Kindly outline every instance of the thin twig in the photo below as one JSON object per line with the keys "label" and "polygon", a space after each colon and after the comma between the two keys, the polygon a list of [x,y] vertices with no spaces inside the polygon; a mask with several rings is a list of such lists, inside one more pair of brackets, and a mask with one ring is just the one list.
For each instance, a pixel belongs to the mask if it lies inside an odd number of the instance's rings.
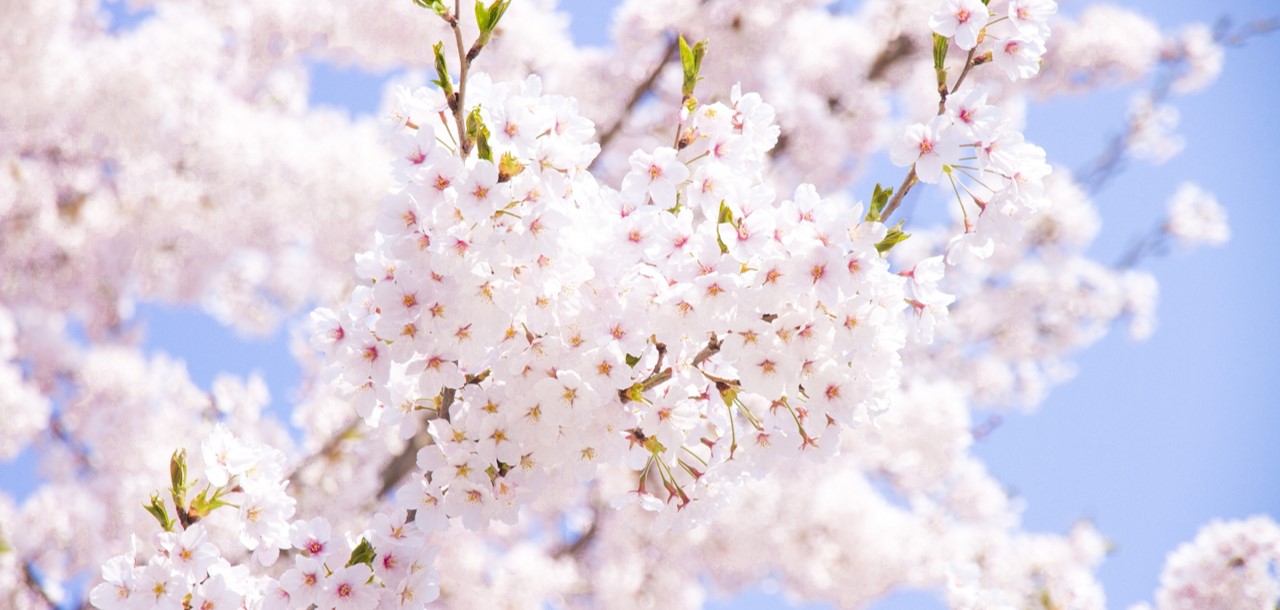
{"label": "thin twig", "polygon": [[466,135],[465,122],[465,98],[467,78],[469,63],[458,18],[460,14],[460,0],[455,0],[455,9],[454,14],[448,22],[454,32],[460,65],[459,70],[459,84],[455,99],[450,101],[453,108],[459,142],[460,156],[464,158],[470,153],[470,143]]}
{"label": "thin twig", "polygon": [[591,523],[587,530],[570,544],[560,546],[551,553],[552,557],[559,559],[567,556],[577,558],[593,541],[599,530],[599,524],[602,518],[601,511],[593,509],[593,518]]}
{"label": "thin twig", "polygon": [[650,377],[640,384],[640,388],[641,392],[650,390],[670,380],[673,376],[673,369],[668,368],[655,375]]}
{"label": "thin twig", "polygon": [[1230,24],[1229,19],[1224,18],[1220,20],[1218,28],[1215,32],[1215,40],[1224,46],[1233,47],[1240,47],[1251,38],[1270,34],[1280,30],[1280,15],[1267,18],[1258,19],[1245,24],[1232,34],[1229,30]]}
{"label": "thin twig", "polygon": [[938,115],[942,115],[945,110],[945,103],[947,96],[951,92],[958,90],[971,70],[975,65],[975,53],[977,48],[976,46],[972,49],[970,49],[966,58],[964,67],[955,84],[947,91],[942,92],[941,98],[939,104],[939,108]]}
{"label": "thin twig", "polygon": [[70,452],[81,469],[85,471],[90,471],[94,470],[89,450],[68,431],[59,412],[55,412],[50,420],[49,428],[55,440],[63,443]]}
{"label": "thin twig", "polygon": [[[1077,171],[1080,183],[1090,195],[1096,194],[1124,169],[1125,158],[1149,116],[1143,113],[1134,113],[1127,121],[1121,132],[1113,136],[1102,154],[1098,156],[1088,169]],[[1253,37],[1268,35],[1280,30],[1280,17],[1271,17],[1250,22],[1233,31],[1229,18],[1220,19],[1214,31],[1214,42],[1226,47],[1240,47]],[[1168,98],[1186,60],[1185,54],[1162,59],[1163,69],[1157,76],[1150,90],[1149,97],[1153,110]]]}
{"label": "thin twig", "polygon": [[1003,417],[999,414],[994,414],[986,418],[971,430],[971,435],[974,441],[981,441],[985,440],[993,434],[1003,423]]}
{"label": "thin twig", "polygon": [[326,442],[319,450],[308,455],[292,469],[285,479],[291,481],[295,480],[299,473],[322,456],[331,455],[336,451],[340,443],[348,438],[351,433],[356,429],[360,422],[360,418],[354,418],[346,425],[336,433],[329,438]]}
{"label": "thin twig", "polygon": [[418,451],[432,443],[432,438],[429,432],[429,427],[424,425],[414,436],[407,441],[403,450],[392,459],[382,470],[380,474],[381,484],[377,495],[379,499],[387,496],[413,468],[416,464],[416,458]]}
{"label": "thin twig", "polygon": [[868,71],[866,79],[870,81],[877,81],[882,79],[897,62],[911,55],[915,46],[908,35],[901,35],[888,42],[872,62],[871,66]]}
{"label": "thin twig", "polygon": [[[673,36],[668,42],[662,53],[661,58],[647,75],[644,80],[640,82],[632,92],[626,104],[615,120],[602,133],[599,140],[601,153],[608,148],[610,144],[620,132],[627,119],[638,103],[651,90],[664,69],[674,56],[678,48],[678,41]],[[593,169],[603,155],[599,153],[588,169]]]}
{"label": "thin twig", "polygon": [[895,191],[881,216],[882,221],[887,221],[892,214],[900,205],[905,195],[916,181],[916,173],[914,163],[899,186]]}
{"label": "thin twig", "polygon": [[[400,453],[395,456],[383,469],[380,474],[381,483],[377,497],[382,498],[387,496],[409,473],[416,465],[418,451],[432,443],[433,439],[430,435],[428,426],[424,425],[422,429],[410,439]],[[440,404],[435,414],[427,416],[427,422],[437,418],[449,421],[448,412],[454,401],[456,392],[452,387],[442,390]]]}
{"label": "thin twig", "polygon": [[1169,233],[1165,224],[1161,223],[1146,235],[1136,240],[1130,248],[1113,266],[1117,269],[1130,269],[1137,265],[1142,259],[1151,254],[1162,254],[1167,246]]}
{"label": "thin twig", "polygon": [[23,572],[24,582],[29,589],[41,600],[46,604],[48,608],[55,609],[59,607],[49,594],[39,582],[29,562],[23,562]]}
{"label": "thin twig", "polygon": [[706,345],[694,358],[691,363],[693,367],[699,367],[705,361],[719,352],[721,346],[720,342],[713,333]]}
{"label": "thin twig", "polygon": [[[887,222],[890,216],[897,210],[906,194],[918,181],[914,163],[893,195],[881,215],[881,222]],[[958,90],[972,68],[976,64],[975,59],[976,47],[969,51],[963,68],[955,84],[949,89],[944,85],[939,88],[939,102],[937,114],[939,116],[945,113],[945,104],[948,96]]]}

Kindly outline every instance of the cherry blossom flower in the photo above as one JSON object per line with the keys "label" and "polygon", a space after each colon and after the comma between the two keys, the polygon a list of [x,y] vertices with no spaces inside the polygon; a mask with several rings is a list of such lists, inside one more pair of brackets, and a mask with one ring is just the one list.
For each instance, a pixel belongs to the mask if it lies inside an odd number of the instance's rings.
{"label": "cherry blossom flower", "polygon": [[295,560],[295,565],[280,576],[279,583],[279,590],[285,593],[282,597],[288,607],[305,606],[315,603],[319,597],[326,579],[326,570],[321,558],[297,556]]}
{"label": "cherry blossom flower", "polygon": [[1042,41],[1049,37],[1049,18],[1057,12],[1057,3],[1053,0],[1010,0],[1008,5],[1007,14],[1009,21],[1012,22],[1022,36]]}
{"label": "cherry blossom flower", "polygon": [[122,555],[111,559],[102,566],[102,582],[96,585],[90,593],[90,600],[93,605],[104,610],[126,610],[133,605],[132,598],[146,596],[147,592],[140,593],[137,587],[137,578],[136,569],[133,564],[135,558],[131,555]]}
{"label": "cherry blossom flower", "polygon": [[986,5],[980,0],[946,0],[944,7],[929,18],[929,27],[936,33],[945,37],[954,37],[957,45],[962,49],[969,50],[977,45],[979,34],[986,25],[990,15]]}
{"label": "cherry blossom flower", "polygon": [[1179,546],[1168,558],[1161,577],[1160,589],[1156,595],[1157,610],[1189,610],[1193,608],[1262,608],[1273,604],[1280,595],[1280,581],[1274,573],[1280,561],[1280,530],[1270,518],[1258,516],[1244,520],[1231,522],[1216,521],[1202,528],[1193,541]]}
{"label": "cherry blossom flower", "polygon": [[218,487],[227,485],[231,478],[244,473],[254,466],[257,458],[248,448],[239,443],[225,427],[217,427],[202,446],[205,463],[205,473],[210,483]]}
{"label": "cherry blossom flower", "polygon": [[1220,246],[1230,240],[1230,229],[1227,223],[1227,214],[1213,196],[1194,184],[1188,182],[1180,185],[1168,203],[1168,219],[1165,224],[1165,230],[1186,248],[1201,245]]}
{"label": "cherry blossom flower", "polygon": [[643,198],[649,196],[659,208],[670,208],[676,204],[676,189],[689,178],[689,170],[678,158],[675,149],[663,147],[649,153],[638,151],[632,155],[630,162],[631,170],[623,182],[622,191],[630,196]]}
{"label": "cherry blossom flower", "polygon": [[220,558],[219,550],[208,541],[205,528],[197,522],[180,533],[166,533],[160,535],[160,547],[164,549],[170,561],[170,568],[185,578],[187,583],[199,582],[207,573],[209,568]]}
{"label": "cherry blossom flower", "polygon": [[178,574],[174,572],[163,557],[157,556],[152,558],[137,576],[137,597],[141,600],[135,607],[140,609],[157,610],[178,610],[182,608],[182,600],[190,580],[183,582]]}
{"label": "cherry blossom flower", "polygon": [[900,166],[914,166],[920,180],[927,183],[937,183],[941,177],[945,166],[958,162],[960,155],[959,143],[951,136],[949,119],[941,116],[932,119],[926,124],[913,124],[893,144],[890,151],[891,158],[894,164]]}
{"label": "cherry blossom flower", "polygon": [[1001,41],[996,41],[993,57],[996,66],[1006,73],[1010,80],[1014,80],[1030,78],[1039,72],[1041,59],[1046,50],[1043,43],[1034,39],[1024,39],[1013,38]]}

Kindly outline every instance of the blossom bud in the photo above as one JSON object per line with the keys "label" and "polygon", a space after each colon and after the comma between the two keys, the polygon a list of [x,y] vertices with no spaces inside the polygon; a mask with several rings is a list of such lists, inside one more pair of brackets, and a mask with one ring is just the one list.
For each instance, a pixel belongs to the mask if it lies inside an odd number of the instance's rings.
{"label": "blossom bud", "polygon": [[526,168],[509,152],[504,152],[500,159],[498,166],[498,182],[503,183],[508,181],[513,177],[520,174]]}

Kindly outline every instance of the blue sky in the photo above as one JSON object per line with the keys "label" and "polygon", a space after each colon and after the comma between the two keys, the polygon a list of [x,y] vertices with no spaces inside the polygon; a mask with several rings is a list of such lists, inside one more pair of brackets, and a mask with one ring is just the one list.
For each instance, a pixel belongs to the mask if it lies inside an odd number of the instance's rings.
{"label": "blue sky", "polygon": [[[1187,149],[1182,155],[1155,169],[1137,162],[1095,198],[1105,223],[1095,253],[1103,261],[1115,261],[1135,237],[1156,223],[1167,200],[1183,179],[1196,181],[1228,208],[1234,238],[1226,247],[1164,257],[1143,264],[1162,282],[1158,331],[1149,341],[1135,344],[1118,331],[1080,357],[1078,378],[1058,389],[1035,416],[1012,419],[977,450],[997,477],[1028,501],[1024,524],[1031,530],[1061,531],[1077,519],[1090,518],[1117,548],[1100,569],[1113,608],[1151,597],[1165,555],[1212,518],[1241,518],[1260,513],[1280,516],[1280,403],[1280,325],[1270,304],[1280,295],[1277,285],[1280,255],[1273,249],[1280,222],[1274,208],[1280,198],[1268,190],[1276,159],[1267,151],[1280,134],[1273,108],[1280,107],[1280,89],[1274,85],[1274,59],[1280,56],[1280,42],[1274,34],[1229,51],[1222,78],[1206,92],[1176,99]],[[1118,125],[1129,92],[1106,93],[1095,100],[1071,99],[1031,110],[1028,137],[1047,148],[1051,158],[1076,168],[1095,155]],[[1215,3],[1141,1],[1128,3],[1168,27],[1230,14],[1240,21],[1280,14],[1279,3],[1239,1]],[[1104,131],[1077,117],[1117,116]],[[1056,123],[1050,117],[1073,119]]]}
{"label": "blue sky", "polygon": [[[1268,187],[1277,170],[1274,142],[1280,142],[1280,124],[1272,110],[1280,107],[1280,87],[1275,87],[1275,59],[1280,57],[1280,36],[1273,35],[1229,51],[1223,76],[1208,91],[1177,99],[1186,152],[1159,168],[1136,163],[1096,197],[1105,225],[1094,253],[1103,261],[1115,261],[1134,237],[1148,230],[1163,214],[1165,203],[1182,180],[1193,180],[1217,196],[1229,211],[1234,238],[1226,247],[1172,255],[1142,264],[1161,280],[1160,326],[1153,338],[1141,344],[1128,340],[1122,328],[1078,357],[1078,377],[1058,388],[1035,415],[1007,417],[1000,428],[975,448],[998,479],[1026,502],[1025,527],[1033,531],[1063,532],[1079,519],[1090,519],[1117,547],[1099,571],[1114,609],[1152,597],[1165,555],[1212,518],[1241,518],[1260,513],[1280,516],[1280,324],[1274,311],[1280,296],[1280,255],[1273,249],[1280,232],[1279,198]],[[262,372],[272,388],[274,405],[285,410],[297,375],[285,345],[285,332],[246,343],[199,313],[144,305],[139,312],[149,325],[150,347],[185,358],[196,382],[207,388],[217,371]],[[1028,137],[1047,149],[1051,160],[1069,167],[1082,167],[1120,126],[1131,88],[1033,107],[1028,123]],[[1213,3],[1145,0],[1125,2],[1170,27],[1229,14],[1241,21],[1280,14],[1280,2],[1240,0]],[[372,111],[380,77],[317,66],[314,101],[344,105],[355,112]],[[572,31],[579,41],[605,45],[611,1],[569,0],[560,3],[573,13]],[[715,608],[763,608],[778,605],[780,598],[754,592],[713,604]],[[905,593],[874,606],[880,609],[942,607],[928,595]],[[23,488],[29,460],[0,466],[6,489]],[[1072,1],[1063,11],[1079,11],[1080,4]]]}

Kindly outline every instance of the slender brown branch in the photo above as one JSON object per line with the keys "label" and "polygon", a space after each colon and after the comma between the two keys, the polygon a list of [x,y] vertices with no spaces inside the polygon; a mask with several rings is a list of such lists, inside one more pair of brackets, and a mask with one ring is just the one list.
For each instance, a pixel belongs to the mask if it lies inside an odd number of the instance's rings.
{"label": "slender brown branch", "polygon": [[468,64],[475,60],[486,45],[482,37],[475,41],[470,49],[466,54],[466,60]]}
{"label": "slender brown branch", "polygon": [[421,449],[431,444],[433,440],[429,432],[429,428],[424,425],[412,438],[408,440],[403,450],[392,459],[382,470],[380,474],[381,483],[376,497],[385,498],[415,466],[417,453]]}
{"label": "slender brown branch", "polygon": [[658,342],[656,345],[658,356],[654,367],[650,375],[650,377],[657,375],[662,368],[666,351],[666,347],[664,343]]}
{"label": "slender brown branch", "polygon": [[[1150,118],[1150,112],[1134,112],[1128,117],[1121,132],[1113,136],[1102,154],[1097,157],[1088,170],[1077,172],[1081,177],[1079,181],[1090,195],[1095,194],[1123,170],[1125,158],[1132,146],[1133,142],[1143,129],[1144,125]],[[1176,69],[1171,65],[1157,77],[1149,92],[1152,112],[1168,98],[1173,83],[1176,79]]]}
{"label": "slender brown branch", "polygon": [[601,516],[600,511],[594,511],[594,517],[586,532],[585,532],[570,544],[561,546],[552,552],[552,557],[559,559],[568,556],[577,558],[593,541],[599,529],[599,523]]}
{"label": "slender brown branch", "polygon": [[883,221],[887,221],[892,214],[900,205],[905,195],[916,182],[916,173],[914,164],[913,164],[899,187],[894,193],[886,207],[881,217]]}
{"label": "slender brown branch", "polygon": [[329,438],[326,442],[319,450],[308,455],[293,468],[285,478],[285,480],[292,481],[296,480],[298,474],[322,456],[333,455],[341,442],[347,439],[360,423],[360,418],[354,418],[340,430]]}
{"label": "slender brown branch", "polygon": [[[637,390],[641,393],[646,392],[672,379],[674,375],[674,370],[671,366],[663,369],[662,365],[666,349],[664,344],[659,343],[657,363],[651,373],[643,380],[628,388],[618,390],[618,397],[624,403],[633,400],[634,394]],[[719,351],[720,344],[713,334],[708,343],[693,359],[692,364],[695,368],[704,361]]]}
{"label": "slender brown branch", "polygon": [[577,559],[587,549],[597,536],[601,527],[601,523],[608,511],[603,510],[598,501],[594,499],[589,504],[592,512],[592,520],[586,531],[571,543],[561,544],[551,551],[550,556],[557,559],[569,557]]}
{"label": "slender brown branch", "polygon": [[948,90],[941,92],[938,115],[945,113],[945,101],[950,92],[958,90],[971,70],[976,65],[975,58],[975,53],[977,48],[976,46],[972,49],[970,49],[966,57],[965,64],[955,84]]}
{"label": "slender brown branch", "polygon": [[980,441],[985,440],[993,434],[1003,423],[1003,417],[998,414],[993,414],[982,421],[971,430],[971,436],[976,441]]}
{"label": "slender brown branch", "polygon": [[887,43],[871,64],[866,77],[868,81],[880,81],[897,62],[911,55],[915,46],[909,36],[902,34]]}
{"label": "slender brown branch", "polygon": [[[400,453],[395,456],[380,472],[381,483],[377,497],[382,498],[387,496],[413,469],[416,465],[418,451],[431,444],[433,440],[426,425],[410,439]],[[439,405],[436,410],[435,414],[428,416],[427,420],[440,419],[449,420],[448,412],[454,401],[456,392],[453,388],[446,388],[441,392]]]}
{"label": "slender brown branch", "polygon": [[1134,267],[1144,258],[1151,255],[1163,254],[1167,249],[1169,233],[1165,224],[1161,223],[1145,235],[1135,240],[1130,249],[1113,265],[1117,269],[1129,269]]}
{"label": "slender brown branch", "polygon": [[72,455],[80,468],[86,471],[94,470],[89,450],[68,431],[59,413],[55,412],[51,418],[49,428],[55,440],[64,444],[67,449]]}
{"label": "slender brown branch", "polygon": [[[675,55],[678,48],[678,40],[673,37],[668,42],[662,53],[661,58],[643,80],[636,87],[632,92],[626,104],[615,120],[602,132],[599,141],[601,152],[605,150],[620,132],[626,120],[639,102],[653,87],[663,70]],[[589,169],[593,169],[602,156],[598,154]]]}
{"label": "slender brown branch", "polygon": [[740,381],[733,379],[722,377],[706,372],[699,368],[698,371],[707,379],[717,384],[717,388],[722,391],[729,389],[736,389],[741,387]]}
{"label": "slender brown branch", "polygon": [[[881,81],[893,66],[901,60],[910,56],[914,50],[914,46],[909,36],[901,35],[888,42],[872,62],[866,77],[867,81]],[[774,147],[768,151],[768,157],[772,160],[780,159],[786,154],[793,141],[785,132],[780,134]],[[828,106],[834,117],[849,111],[843,107],[840,99],[832,96],[828,101]]]}
{"label": "slender brown branch", "polygon": [[[1147,113],[1134,113],[1128,117],[1122,130],[1111,138],[1105,149],[1090,165],[1088,169],[1078,170],[1079,182],[1089,194],[1097,193],[1125,168],[1125,158],[1149,117]],[[1280,30],[1280,16],[1251,21],[1232,31],[1230,19],[1220,19],[1214,30],[1214,41],[1225,47],[1236,48],[1242,46],[1252,37],[1268,35]],[[1168,98],[1186,62],[1186,56],[1180,54],[1162,58],[1163,69],[1156,78],[1149,91],[1152,108],[1156,107]]]}
{"label": "slender brown branch", "polygon": [[659,373],[648,378],[643,382],[641,384],[640,388],[642,392],[652,389],[670,380],[673,376],[673,371],[671,368],[667,368]]}
{"label": "slender brown branch", "polygon": [[[887,222],[890,217],[900,206],[905,196],[918,181],[914,163],[899,186],[895,191],[881,215],[881,222]],[[956,82],[952,87],[948,88],[945,85],[939,88],[939,102],[937,115],[941,116],[946,110],[945,104],[948,96],[958,90],[971,70],[977,63],[975,59],[976,47],[969,51],[966,57],[965,64]]]}
{"label": "slender brown branch", "polygon": [[455,6],[454,15],[448,21],[454,34],[459,60],[459,85],[454,99],[450,100],[458,133],[460,156],[464,158],[469,154],[471,146],[466,134],[465,121],[465,99],[467,78],[469,63],[465,46],[459,22],[461,0],[455,0]]}
{"label": "slender brown branch", "polygon": [[45,603],[48,608],[55,609],[59,607],[49,594],[39,582],[36,577],[31,565],[29,562],[23,562],[23,576],[25,585],[42,601]]}
{"label": "slender brown branch", "polygon": [[719,352],[721,344],[717,337],[713,334],[706,345],[694,358],[691,363],[695,368],[699,366],[708,359]]}
{"label": "slender brown branch", "polygon": [[1226,47],[1240,47],[1251,38],[1259,36],[1268,35],[1280,30],[1280,15],[1267,18],[1258,19],[1245,24],[1234,32],[1230,31],[1230,20],[1225,18],[1219,21],[1215,34],[1215,39]]}

